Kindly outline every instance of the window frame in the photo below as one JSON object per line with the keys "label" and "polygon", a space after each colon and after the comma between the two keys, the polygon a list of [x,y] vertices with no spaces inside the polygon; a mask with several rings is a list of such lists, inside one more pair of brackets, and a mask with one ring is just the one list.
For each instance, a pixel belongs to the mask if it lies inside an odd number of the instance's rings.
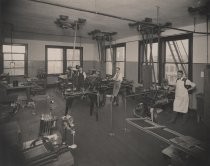
{"label": "window frame", "polygon": [[[116,66],[117,62],[122,63],[124,63],[124,77],[126,77],[126,44],[119,44],[121,45],[117,45],[115,49],[116,49],[115,52],[115,63],[114,74],[116,71]],[[124,48],[124,59],[122,60],[117,60],[117,48],[119,48],[122,47]]]}
{"label": "window frame", "polygon": [[[106,60],[107,58],[106,59],[107,54],[105,52],[105,63],[108,62],[112,62],[112,76],[116,71],[116,63],[119,62],[124,62],[124,77],[126,77],[126,43],[118,43],[120,44],[111,45],[111,47],[113,50],[113,63],[112,61],[108,61]],[[116,58],[117,48],[119,47],[124,47],[124,54],[125,52],[124,56],[124,60],[122,61],[117,61]],[[105,50],[108,49],[110,49],[110,46],[107,45],[105,48]]]}
{"label": "window frame", "polygon": [[[112,45],[110,49],[110,46],[108,47],[106,47],[105,50],[105,73],[108,74],[107,71],[107,63],[106,65],[107,62],[112,64],[112,74],[110,75],[113,75],[114,71],[113,73],[114,67],[114,56],[115,58],[114,53],[114,47],[113,49]],[[107,55],[108,57],[107,52],[107,50],[110,50],[111,49],[112,51],[113,57],[110,58],[112,59],[111,60],[107,60]],[[111,56],[111,53],[110,55]]]}
{"label": "window frame", "polygon": [[[2,53],[1,53],[2,55],[0,59],[1,63],[0,61],[1,66],[1,70],[0,72],[3,73],[4,73],[4,54],[8,54],[6,53],[13,54],[24,54],[24,60],[13,60],[16,61],[22,61],[24,62],[23,73],[25,74],[21,75],[11,75],[9,76],[16,77],[20,77],[22,76],[27,77],[28,75],[28,44],[22,43],[3,43],[1,46]],[[25,48],[25,53],[21,53],[9,52],[3,52],[3,46],[6,45],[7,45],[11,47],[11,45],[14,46],[24,46]]]}
{"label": "window frame", "polygon": [[[182,63],[183,64],[187,64],[188,68],[187,69],[188,73],[187,78],[191,80],[193,79],[193,75],[192,72],[193,68],[191,67],[193,67],[192,62],[193,64],[193,34],[191,33],[187,34],[173,36],[170,36],[162,38],[162,43],[163,41],[165,50],[164,52],[164,56],[163,63],[164,61],[163,70],[163,79],[165,74],[166,57],[166,42],[170,41],[185,40],[187,39],[188,41],[188,62],[186,63]],[[174,64],[176,63],[172,63],[170,64]],[[181,64],[181,63],[177,63],[180,64]],[[169,62],[168,63],[169,65]]]}
{"label": "window frame", "polygon": [[[45,45],[45,68],[47,75],[56,75],[56,76],[60,74],[56,73],[48,74],[48,48],[56,48],[63,49],[63,73],[59,73],[62,74],[64,74],[67,69],[68,65],[67,67],[67,49],[74,49],[74,47],[72,46],[65,46],[49,45]],[[83,66],[83,47],[75,47],[75,49],[79,49],[80,51],[80,66],[84,67]]]}
{"label": "window frame", "polygon": [[[189,33],[185,34],[169,36],[166,36],[158,38],[154,38],[153,41],[153,42],[157,41],[158,45],[158,74],[158,83],[161,83],[163,80],[165,76],[165,72],[166,56],[166,43],[167,41],[182,40],[188,39],[189,40],[188,49],[188,70],[188,76],[187,76],[191,81],[193,78],[193,73],[192,75],[193,65],[193,33]],[[139,44],[138,59],[138,82],[141,83],[142,83],[142,56],[141,56],[143,49],[142,50],[143,46],[142,45],[143,41],[141,40],[140,39],[138,46]]]}
{"label": "window frame", "polygon": [[[138,82],[141,83],[142,83],[143,79],[142,81],[143,77],[142,79],[143,75],[143,64],[145,64],[146,63],[143,58],[143,56],[140,56],[144,54],[144,48],[145,50],[143,40],[140,40],[138,46],[139,44],[139,49],[138,64]],[[159,51],[160,51],[160,44],[159,46],[160,42],[158,42],[158,38],[154,38],[152,41],[152,43],[157,43],[158,51],[158,55],[157,62],[152,61],[154,62],[153,63],[157,64],[157,73],[156,80],[158,81],[157,84],[160,80],[159,76],[160,70],[160,64],[161,60],[159,56],[160,55],[161,55]],[[148,49],[149,45],[145,46],[148,47],[145,49]],[[148,52],[147,55],[148,57]],[[154,61],[154,58],[153,59]],[[153,80],[153,77],[152,78]]]}

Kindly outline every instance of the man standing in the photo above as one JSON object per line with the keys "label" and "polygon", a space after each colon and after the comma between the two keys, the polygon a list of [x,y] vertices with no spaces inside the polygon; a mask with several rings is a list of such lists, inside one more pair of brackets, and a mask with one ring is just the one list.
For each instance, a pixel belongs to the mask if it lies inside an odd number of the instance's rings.
{"label": "man standing", "polygon": [[72,82],[73,74],[74,74],[73,69],[71,66],[68,66],[67,71],[66,75],[67,73],[67,80],[70,82]]}
{"label": "man standing", "polygon": [[189,102],[189,96],[188,91],[189,91],[193,90],[196,86],[197,85],[186,78],[183,77],[183,71],[179,70],[177,73],[177,77],[175,93],[175,99],[173,105],[173,116],[170,122],[174,124],[177,118],[178,113],[182,113],[184,117],[184,123],[186,120],[188,110]]}
{"label": "man standing", "polygon": [[113,90],[113,94],[114,100],[113,98],[113,103],[116,103],[116,105],[120,105],[119,104],[118,94],[121,86],[121,83],[123,79],[122,74],[120,72],[120,68],[118,67],[116,67],[116,73],[112,79],[114,80]]}
{"label": "man standing", "polygon": [[80,65],[78,72],[78,77],[77,90],[81,90],[85,88],[84,87],[86,77],[86,73],[84,72],[82,67]]}

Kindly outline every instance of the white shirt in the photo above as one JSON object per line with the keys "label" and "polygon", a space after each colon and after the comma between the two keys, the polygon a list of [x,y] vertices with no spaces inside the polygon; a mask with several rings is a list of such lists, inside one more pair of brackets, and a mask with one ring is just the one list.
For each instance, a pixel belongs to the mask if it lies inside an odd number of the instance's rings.
{"label": "white shirt", "polygon": [[123,78],[122,74],[119,72],[120,73],[116,73],[113,78],[114,81],[118,81],[122,82]]}
{"label": "white shirt", "polygon": [[[86,73],[82,71],[83,77],[84,75],[84,80],[85,80],[87,76]],[[78,72],[78,77],[80,73],[81,72]]]}

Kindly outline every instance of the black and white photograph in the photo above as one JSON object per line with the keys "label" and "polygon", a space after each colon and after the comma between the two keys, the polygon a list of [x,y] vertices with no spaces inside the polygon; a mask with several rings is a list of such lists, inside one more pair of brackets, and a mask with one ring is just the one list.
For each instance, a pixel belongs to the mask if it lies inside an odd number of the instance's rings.
{"label": "black and white photograph", "polygon": [[210,4],[210,0],[0,0],[0,166],[210,166],[210,161]]}

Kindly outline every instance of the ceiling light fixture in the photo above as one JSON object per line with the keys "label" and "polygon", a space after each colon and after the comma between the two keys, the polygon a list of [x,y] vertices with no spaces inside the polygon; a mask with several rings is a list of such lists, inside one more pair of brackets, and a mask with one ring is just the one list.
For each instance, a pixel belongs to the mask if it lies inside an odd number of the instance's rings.
{"label": "ceiling light fixture", "polygon": [[77,19],[79,20],[73,20],[69,19],[69,17],[64,15],[60,15],[59,18],[56,19],[55,24],[59,27],[63,29],[71,29],[75,30],[75,29],[79,30],[81,24],[83,24],[87,21],[85,19],[79,18]]}

